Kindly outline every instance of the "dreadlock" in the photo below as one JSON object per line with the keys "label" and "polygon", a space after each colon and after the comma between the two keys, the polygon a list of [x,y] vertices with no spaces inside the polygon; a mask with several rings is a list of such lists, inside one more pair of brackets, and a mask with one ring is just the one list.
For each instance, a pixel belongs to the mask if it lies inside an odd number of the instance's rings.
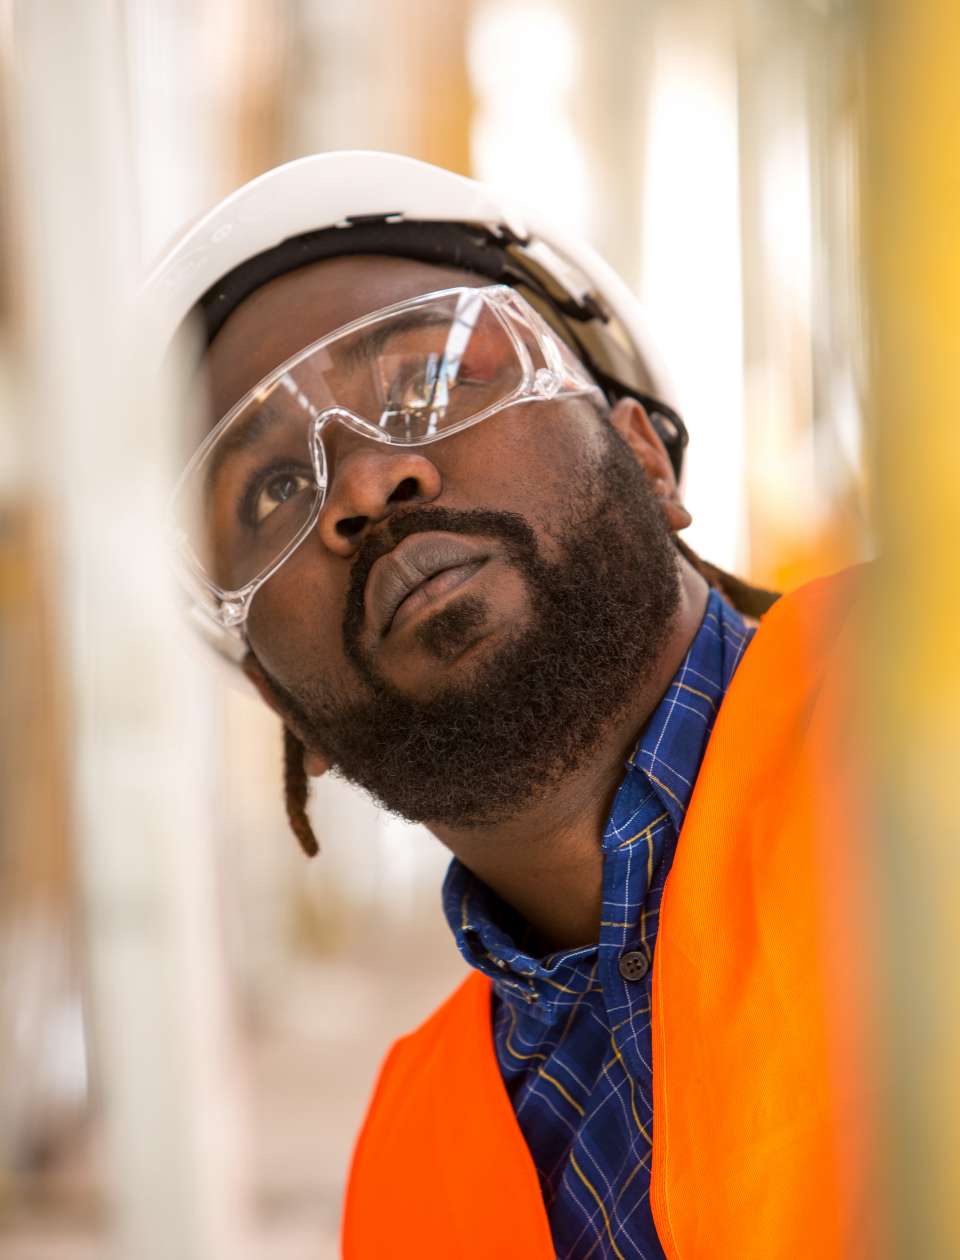
{"label": "dreadlock", "polygon": [[[307,814],[309,784],[304,765],[304,746],[296,735],[285,725],[284,730],[284,778],[286,810],[290,825],[306,857],[315,857],[319,852],[319,845]],[[718,590],[739,613],[758,620],[779,597],[776,593],[752,586],[712,564],[703,560],[682,540],[675,536],[674,541],[680,553],[711,587]]]}
{"label": "dreadlock", "polygon": [[295,734],[285,725],[284,730],[284,782],[286,811],[291,828],[306,856],[310,859],[319,853],[319,845],[306,811],[309,789],[308,779],[304,764],[304,746]]}

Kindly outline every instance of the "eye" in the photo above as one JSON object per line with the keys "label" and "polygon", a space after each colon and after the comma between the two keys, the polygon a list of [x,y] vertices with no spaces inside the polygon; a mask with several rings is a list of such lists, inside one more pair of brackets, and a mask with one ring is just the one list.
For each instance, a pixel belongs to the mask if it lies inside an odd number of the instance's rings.
{"label": "eye", "polygon": [[457,388],[483,385],[488,382],[492,374],[482,366],[456,358],[429,355],[407,361],[396,359],[389,366],[385,394],[390,405],[397,409],[417,410],[437,405],[438,401],[446,398]]}
{"label": "eye", "polygon": [[279,508],[314,486],[313,476],[294,469],[275,469],[257,477],[244,495],[241,514],[245,522],[254,527],[258,526]]}
{"label": "eye", "polygon": [[381,428],[390,431],[406,442],[422,440],[473,411],[481,409],[491,388],[489,374],[482,367],[458,357],[427,355],[405,361],[397,357],[391,362],[389,376],[384,375],[384,404],[378,423]]}

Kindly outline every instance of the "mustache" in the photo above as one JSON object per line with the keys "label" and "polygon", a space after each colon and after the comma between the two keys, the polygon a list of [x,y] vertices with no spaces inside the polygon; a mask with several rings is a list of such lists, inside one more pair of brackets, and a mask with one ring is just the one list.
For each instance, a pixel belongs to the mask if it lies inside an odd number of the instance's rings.
{"label": "mustache", "polygon": [[373,565],[406,538],[420,532],[443,532],[468,536],[492,537],[508,544],[511,549],[528,553],[536,552],[536,538],[528,522],[519,514],[487,510],[457,510],[439,507],[413,508],[390,519],[383,530],[370,536],[362,543],[351,569],[348,591],[348,605],[358,597],[362,603],[364,590]]}
{"label": "mustache", "polygon": [[362,661],[361,636],[364,614],[364,596],[366,584],[373,565],[406,538],[416,533],[434,531],[496,539],[504,543],[514,558],[528,563],[537,556],[537,541],[533,529],[524,517],[516,513],[482,509],[462,510],[437,507],[416,507],[390,517],[386,525],[364,539],[351,568],[343,624],[343,638],[348,657],[357,665]]}

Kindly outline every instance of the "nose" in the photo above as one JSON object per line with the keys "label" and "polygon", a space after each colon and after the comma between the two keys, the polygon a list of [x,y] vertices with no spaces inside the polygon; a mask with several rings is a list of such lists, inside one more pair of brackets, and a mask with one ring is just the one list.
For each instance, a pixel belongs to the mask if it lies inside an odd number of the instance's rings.
{"label": "nose", "polygon": [[399,448],[375,449],[368,448],[351,451],[339,461],[317,524],[323,543],[334,554],[348,558],[353,555],[370,529],[404,505],[428,503],[437,498],[442,491],[442,478],[437,466],[419,451]]}

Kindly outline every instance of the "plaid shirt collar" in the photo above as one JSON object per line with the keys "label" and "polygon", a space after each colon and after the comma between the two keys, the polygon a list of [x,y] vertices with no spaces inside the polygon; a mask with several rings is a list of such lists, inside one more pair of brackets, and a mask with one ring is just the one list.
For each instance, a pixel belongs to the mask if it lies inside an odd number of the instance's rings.
{"label": "plaid shirt collar", "polygon": [[[711,590],[703,620],[677,673],[643,730],[627,764],[602,837],[604,857],[604,913],[598,943],[537,958],[523,949],[524,928],[510,908],[456,858],[451,862],[443,888],[444,911],[465,961],[494,979],[501,996],[524,999],[545,1021],[555,1017],[557,1004],[569,1004],[569,995],[584,992],[597,985],[598,956],[645,940],[644,907],[662,861],[672,855],[718,708],[750,637],[742,619],[718,593]],[[642,840],[646,841],[647,862],[630,862],[630,851]],[[615,918],[608,913],[611,906],[618,907]]]}

